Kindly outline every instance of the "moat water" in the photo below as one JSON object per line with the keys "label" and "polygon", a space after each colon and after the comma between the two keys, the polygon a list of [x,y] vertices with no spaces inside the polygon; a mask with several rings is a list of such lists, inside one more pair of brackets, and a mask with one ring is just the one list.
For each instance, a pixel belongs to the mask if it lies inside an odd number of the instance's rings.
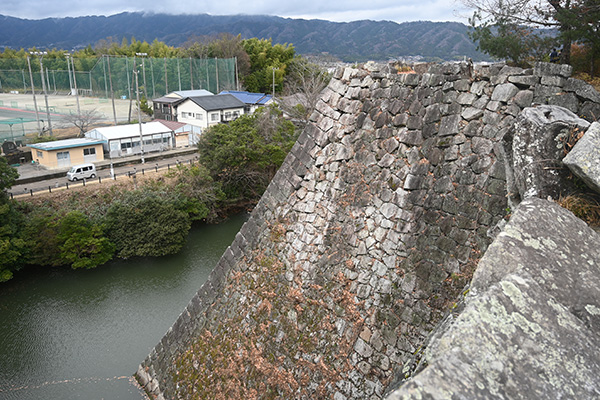
{"label": "moat water", "polygon": [[219,225],[205,225],[192,228],[185,248],[177,255],[155,258],[146,258],[112,262],[96,269],[78,271],[47,267],[39,267],[23,271],[10,281],[0,285],[0,399],[13,400],[63,400],[74,399],[97,400],[140,400],[146,397],[131,378],[139,365],[159,341],[206,279],[226,248],[230,245],[247,216],[239,215]]}

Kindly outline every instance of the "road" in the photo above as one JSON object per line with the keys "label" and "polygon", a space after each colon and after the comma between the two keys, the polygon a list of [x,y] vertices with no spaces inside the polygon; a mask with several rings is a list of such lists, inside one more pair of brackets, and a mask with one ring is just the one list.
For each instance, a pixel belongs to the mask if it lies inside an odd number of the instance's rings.
{"label": "road", "polygon": [[[188,164],[197,158],[197,154],[190,154],[178,155],[174,157],[157,160],[150,160],[144,164],[136,163],[132,163],[114,168],[114,172],[117,179],[127,179],[127,175],[135,173],[140,174],[151,174],[171,168],[176,167],[178,163]],[[16,185],[7,191],[18,197],[28,194],[28,196],[32,191],[34,195],[61,188],[72,187],[80,186],[84,184],[82,181],[73,182],[69,182],[66,177],[66,169],[65,176],[58,178],[51,178],[40,181]],[[110,168],[97,169],[97,178],[86,181],[86,184],[96,184],[113,178],[111,176]],[[22,166],[21,168],[36,168],[31,166]],[[42,172],[49,172],[45,170]]]}

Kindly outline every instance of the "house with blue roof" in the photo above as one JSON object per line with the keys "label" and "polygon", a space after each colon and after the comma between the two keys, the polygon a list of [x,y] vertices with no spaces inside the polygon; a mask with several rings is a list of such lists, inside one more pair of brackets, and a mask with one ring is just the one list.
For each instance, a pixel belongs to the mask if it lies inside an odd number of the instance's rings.
{"label": "house with blue roof", "polygon": [[255,93],[244,91],[236,91],[230,90],[228,91],[223,91],[218,94],[230,94],[232,95],[245,104],[244,110],[246,114],[253,113],[257,108],[269,105],[269,104],[273,103],[273,99],[272,95],[261,93]]}
{"label": "house with blue roof", "polygon": [[214,93],[203,89],[197,90],[188,90],[172,92],[162,97],[158,98],[152,100],[153,106],[153,118],[168,121],[178,121],[177,116],[177,107],[188,98],[193,97],[210,96]]}

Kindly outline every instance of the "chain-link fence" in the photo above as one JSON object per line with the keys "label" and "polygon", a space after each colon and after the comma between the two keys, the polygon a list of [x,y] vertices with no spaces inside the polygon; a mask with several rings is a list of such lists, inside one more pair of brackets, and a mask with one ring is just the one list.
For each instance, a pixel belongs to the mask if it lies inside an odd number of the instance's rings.
{"label": "chain-link fence", "polygon": [[223,90],[233,90],[237,88],[236,69],[235,59],[154,58],[150,57],[103,56],[95,57],[68,57],[60,58],[32,55],[29,59],[23,58],[0,59],[0,92],[31,92],[32,86],[38,94],[43,90],[42,75],[48,94],[74,93],[75,89],[83,96],[110,98],[113,91],[116,98],[135,98],[135,77],[134,70],[138,72],[138,83],[141,96],[151,99],[159,97],[174,91],[204,89],[216,94]]}

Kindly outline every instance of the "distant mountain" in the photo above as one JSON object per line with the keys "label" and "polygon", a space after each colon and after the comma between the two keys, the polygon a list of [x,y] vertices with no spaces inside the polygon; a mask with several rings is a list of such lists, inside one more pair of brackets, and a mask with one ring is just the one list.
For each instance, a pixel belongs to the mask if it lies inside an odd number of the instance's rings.
{"label": "distant mountain", "polygon": [[446,60],[461,59],[465,56],[478,60],[487,58],[478,51],[467,35],[468,26],[454,22],[432,22],[424,21],[404,23],[365,20],[346,23],[340,23],[318,20],[290,19],[272,16],[260,16],[240,15],[232,16],[148,14],[144,13],[122,13],[110,16],[91,16],[72,18],[50,18],[39,20],[22,19],[0,15],[0,47],[23,48],[36,47],[40,49],[56,48],[63,49],[75,49],[94,44],[100,40],[110,37],[119,39],[134,37],[138,40],[150,42],[157,39],[173,46],[180,46],[193,35],[215,35],[225,32],[236,35],[241,34],[243,38],[272,38],[274,43],[292,43],[298,53],[306,55],[327,53],[345,61],[386,60],[390,58],[413,56],[422,56],[427,59],[438,58]]}

